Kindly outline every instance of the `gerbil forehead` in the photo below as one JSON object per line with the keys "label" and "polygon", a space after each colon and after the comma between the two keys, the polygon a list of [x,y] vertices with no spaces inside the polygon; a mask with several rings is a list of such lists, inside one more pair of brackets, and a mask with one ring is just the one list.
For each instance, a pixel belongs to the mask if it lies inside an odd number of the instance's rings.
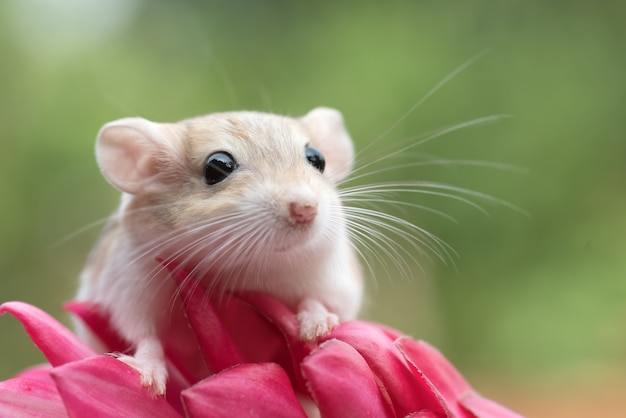
{"label": "gerbil forehead", "polygon": [[189,149],[194,165],[203,164],[208,156],[216,152],[229,152],[240,165],[255,165],[263,161],[290,161],[304,159],[304,149],[310,139],[297,121],[291,118],[268,114],[249,112],[234,112],[230,113],[215,114],[194,120],[188,132]]}

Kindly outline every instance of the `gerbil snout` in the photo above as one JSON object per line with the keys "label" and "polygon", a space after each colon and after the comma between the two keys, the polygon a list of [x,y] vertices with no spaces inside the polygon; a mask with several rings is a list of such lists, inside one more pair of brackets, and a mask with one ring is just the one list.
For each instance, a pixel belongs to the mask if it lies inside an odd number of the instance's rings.
{"label": "gerbil snout", "polygon": [[291,184],[283,185],[276,196],[277,202],[281,206],[280,212],[289,225],[298,229],[312,227],[324,211],[324,200],[320,195],[324,193],[320,190],[316,191],[312,188],[305,184],[296,182]]}
{"label": "gerbil snout", "polygon": [[301,224],[302,225],[311,223],[317,215],[317,202],[291,202],[289,205],[289,212],[290,220],[297,224]]}

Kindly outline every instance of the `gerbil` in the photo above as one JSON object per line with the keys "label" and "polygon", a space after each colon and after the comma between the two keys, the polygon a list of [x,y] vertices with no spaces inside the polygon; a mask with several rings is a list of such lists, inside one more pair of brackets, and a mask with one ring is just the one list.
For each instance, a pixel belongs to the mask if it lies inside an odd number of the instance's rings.
{"label": "gerbil", "polygon": [[[344,210],[335,186],[350,173],[354,155],[352,143],[338,111],[319,107],[299,119],[258,112],[235,112],[211,114],[175,123],[156,123],[140,118],[126,118],[106,124],[99,133],[96,148],[97,161],[105,178],[122,193],[121,204],[109,222],[82,272],[78,299],[97,303],[109,313],[114,327],[134,348],[134,355],[118,357],[139,371],[143,383],[157,394],[164,394],[167,375],[160,335],[176,292],[176,285],[156,259],[172,260],[193,273],[209,291],[255,291],[273,295],[297,312],[301,339],[313,340],[326,334],[341,321],[355,318],[361,305],[362,293],[361,271],[347,233]],[[86,340],[91,337],[83,330]]]}

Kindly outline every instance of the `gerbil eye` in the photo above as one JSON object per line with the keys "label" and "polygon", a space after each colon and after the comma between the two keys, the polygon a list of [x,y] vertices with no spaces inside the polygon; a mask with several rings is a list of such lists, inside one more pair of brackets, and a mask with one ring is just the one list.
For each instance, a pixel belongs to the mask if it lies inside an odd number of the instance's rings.
{"label": "gerbil eye", "polygon": [[212,154],[207,158],[204,169],[204,179],[208,185],[212,185],[221,182],[233,172],[238,167],[233,157],[229,153],[223,152],[217,152]]}
{"label": "gerbil eye", "polygon": [[325,159],[322,153],[317,148],[307,145],[305,148],[306,158],[310,164],[322,173],[324,172],[325,164]]}

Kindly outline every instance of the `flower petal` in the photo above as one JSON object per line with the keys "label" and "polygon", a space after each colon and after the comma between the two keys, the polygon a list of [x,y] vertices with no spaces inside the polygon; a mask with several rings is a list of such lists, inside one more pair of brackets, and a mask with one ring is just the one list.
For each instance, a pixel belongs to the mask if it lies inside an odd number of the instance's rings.
{"label": "flower petal", "polygon": [[306,414],[297,399],[287,375],[281,367],[273,363],[242,364],[223,371],[182,392],[183,402],[188,416],[201,418],[209,416],[214,418],[247,417],[265,417],[306,418]]}
{"label": "flower petal", "polygon": [[150,392],[141,385],[138,373],[129,366],[114,358],[106,356],[98,356],[57,367],[51,371],[52,377],[71,417],[155,417],[172,418],[181,416],[167,402],[163,397],[154,398]]}
{"label": "flower petal", "polygon": [[33,379],[19,377],[0,382],[0,409],[2,417],[40,417],[44,418],[67,417],[68,415],[61,398],[51,380]]}
{"label": "flower petal", "polygon": [[41,350],[52,366],[56,366],[82,359],[95,355],[94,351],[81,341],[70,331],[56,320],[40,309],[28,304],[20,302],[8,302],[0,305],[0,314],[10,313],[20,321],[29,335],[34,344]]}
{"label": "flower petal", "polygon": [[276,299],[260,294],[221,295],[214,307],[207,303],[209,297],[200,286],[195,286],[196,281],[189,278],[190,273],[172,261],[158,260],[168,269],[180,287],[187,318],[196,335],[207,364],[214,373],[234,365],[250,362],[277,362],[284,367],[298,389],[302,391],[306,391],[299,367],[299,362],[312,351],[313,346],[300,341],[295,314],[288,308]]}
{"label": "flower petal", "polygon": [[[246,363],[265,362],[278,362],[282,358],[289,355],[283,335],[280,331],[267,317],[263,311],[247,301],[239,297],[225,294],[221,297],[219,303],[214,305],[231,338],[242,354]],[[277,305],[279,302],[274,301]]]}
{"label": "flower petal", "polygon": [[53,384],[50,376],[50,372],[53,368],[48,364],[43,364],[30,367],[21,371],[13,377],[20,378],[24,378],[36,380],[41,380],[48,383]]}
{"label": "flower petal", "polygon": [[294,342],[300,342],[299,337],[299,331],[295,313],[282,303],[276,299],[265,294],[257,293],[243,293],[238,295],[241,299],[245,301],[256,310],[263,314],[270,322],[280,329],[282,333]]}
{"label": "flower petal", "polygon": [[[301,373],[300,364],[303,359],[311,353],[317,344],[302,341],[299,336],[299,330],[295,313],[282,303],[275,299],[266,295],[258,293],[245,293],[237,296],[245,302],[273,326],[274,330],[278,330],[280,334],[272,333],[266,333],[266,340],[274,340],[275,344],[279,345],[283,352],[278,352],[272,360],[279,363],[287,372],[295,386],[299,391],[307,392],[306,384]],[[277,341],[277,336],[282,337],[281,341]],[[262,341],[263,345],[267,343]]]}
{"label": "flower petal", "polygon": [[[190,386],[190,381],[197,382],[208,374],[206,367],[197,352],[197,341],[185,321],[171,325],[176,331],[176,335],[168,335],[165,350],[168,375],[166,398],[176,409],[182,411],[182,406],[179,395],[182,389]],[[129,354],[130,344],[123,339],[114,329],[111,325],[108,316],[95,304],[82,301],[72,301],[64,305],[64,309],[78,317],[100,340],[109,352],[119,352]]]}
{"label": "flower petal", "polygon": [[130,344],[121,337],[112,327],[108,317],[96,304],[83,301],[72,301],[65,304],[63,308],[67,311],[78,317],[100,340],[108,350],[110,352],[118,352],[128,354]]}
{"label": "flower petal", "polygon": [[432,391],[436,393],[445,408],[451,415],[461,417],[469,417],[468,412],[460,406],[459,401],[461,397],[474,391],[463,377],[445,357],[433,347],[422,341],[417,341],[408,337],[400,337],[395,343],[399,350],[405,357],[408,362],[414,369],[416,376],[421,377],[427,381],[430,386]]}
{"label": "flower petal", "polygon": [[476,418],[523,418],[523,416],[516,413],[495,402],[480,395],[474,392],[466,395],[461,398],[460,402],[465,408],[473,413]]}
{"label": "flower petal", "polygon": [[446,399],[457,399],[465,393],[472,391],[471,386],[449,361],[436,349],[424,341],[417,341],[408,337],[401,337],[396,341],[396,345],[402,354],[433,383]]}
{"label": "flower petal", "polygon": [[244,359],[233,342],[216,311],[208,301],[207,296],[202,290],[200,286],[196,286],[196,280],[189,280],[191,274],[175,263],[159,260],[169,271],[179,285],[187,319],[196,336],[205,361],[209,369],[215,373],[237,364],[243,363]]}
{"label": "flower petal", "polygon": [[431,411],[445,416],[446,412],[443,408],[437,394],[433,392],[428,382],[415,375],[405,359],[397,349],[392,338],[395,336],[388,328],[361,321],[352,321],[341,324],[331,333],[331,337],[346,342],[357,350],[363,357],[379,380],[386,393],[387,397],[392,404],[395,415],[403,417],[419,411]]}
{"label": "flower petal", "polygon": [[309,384],[310,391],[319,408],[322,416],[326,418],[361,417],[388,417],[394,415],[378,387],[375,377],[363,357],[352,347],[346,343],[338,340],[329,340],[320,345],[320,348],[304,359],[302,366],[302,371]]}

